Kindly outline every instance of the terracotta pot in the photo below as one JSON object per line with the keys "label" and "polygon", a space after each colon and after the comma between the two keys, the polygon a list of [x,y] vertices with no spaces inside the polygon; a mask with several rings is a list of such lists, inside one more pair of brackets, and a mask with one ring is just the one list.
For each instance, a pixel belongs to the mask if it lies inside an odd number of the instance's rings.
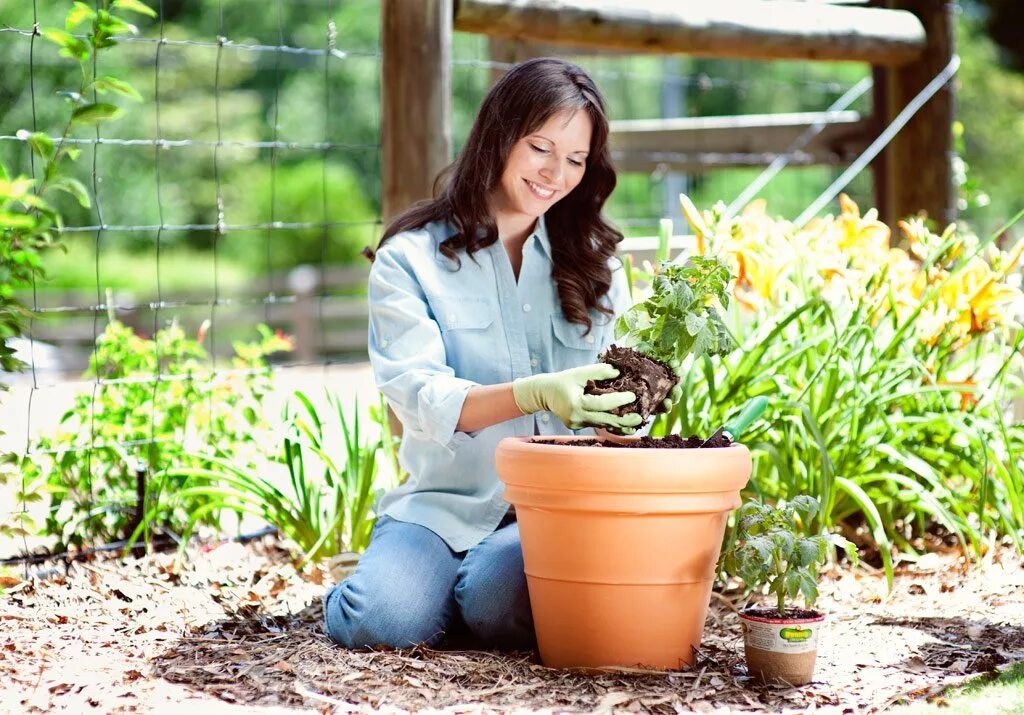
{"label": "terracotta pot", "polygon": [[752,472],[749,451],[741,445],[716,449],[615,449],[576,447],[563,444],[583,437],[556,438],[557,445],[530,444],[527,438],[505,438],[496,451],[496,469],[506,486],[505,499],[516,506],[529,591],[541,660],[550,667],[644,666],[671,670],[691,663],[701,638],[728,513],[740,505],[740,492]]}
{"label": "terracotta pot", "polygon": [[747,610],[739,612],[744,631],[745,653],[748,669],[752,676],[766,683],[801,685],[811,682],[816,660],[818,637],[825,620],[825,613],[814,611],[814,616],[801,618],[754,615]]}

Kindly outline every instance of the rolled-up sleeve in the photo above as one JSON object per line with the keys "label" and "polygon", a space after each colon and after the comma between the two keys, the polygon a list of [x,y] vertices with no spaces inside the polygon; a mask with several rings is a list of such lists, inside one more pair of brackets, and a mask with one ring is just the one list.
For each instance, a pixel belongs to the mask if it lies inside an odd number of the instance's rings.
{"label": "rolled-up sleeve", "polygon": [[370,272],[368,288],[369,311],[368,352],[376,383],[406,430],[415,435],[431,439],[450,449],[454,448],[455,431],[467,393],[476,383],[455,376],[453,369],[446,364],[446,353],[439,326],[432,316],[425,296],[406,255],[398,245],[391,244],[382,248],[377,254]]}

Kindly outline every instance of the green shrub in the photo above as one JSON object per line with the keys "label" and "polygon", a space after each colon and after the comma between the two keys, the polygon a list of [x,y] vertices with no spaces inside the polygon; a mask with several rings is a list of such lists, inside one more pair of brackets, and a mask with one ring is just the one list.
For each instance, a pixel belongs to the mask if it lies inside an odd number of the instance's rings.
{"label": "green shrub", "polygon": [[180,533],[203,502],[173,499],[184,481],[152,480],[149,475],[171,468],[206,464],[194,455],[202,444],[209,456],[251,464],[264,426],[261,401],[271,387],[270,374],[265,358],[276,351],[291,349],[288,340],[260,325],[261,340],[251,343],[234,343],[233,370],[214,373],[202,343],[205,326],[195,338],[186,335],[174,321],[151,338],[142,337],[113,318],[99,337],[84,378],[97,380],[94,387],[76,395],[73,406],[62,416],[58,433],[35,441],[21,465],[27,484],[24,495],[30,501],[45,493],[49,498],[49,511],[41,531],[57,538],[56,549],[126,538],[139,526],[144,509],[150,515],[144,526]]}
{"label": "green shrub", "polygon": [[980,551],[988,531],[1005,536],[1024,548],[1024,477],[1020,462],[1024,425],[1010,423],[1009,400],[1020,391],[1022,331],[1013,314],[1021,294],[1007,279],[1024,249],[1024,241],[1005,252],[954,229],[935,235],[920,221],[900,222],[910,248],[891,248],[889,228],[844,197],[841,215],[816,221],[799,231],[785,221],[769,219],[760,205],[729,221],[716,210],[692,219],[700,242],[708,252],[726,257],[739,277],[727,322],[741,346],[718,361],[691,360],[684,375],[684,400],[655,423],[651,434],[709,434],[750,398],[762,394],[771,400],[764,419],[744,439],[756,459],[749,488],[766,501],[789,500],[806,493],[821,501],[814,527],[839,531],[863,548],[876,547],[891,578],[893,547],[909,554],[921,550],[925,534],[947,535]]}
{"label": "green shrub", "polygon": [[[186,536],[211,513],[226,509],[250,514],[261,518],[298,546],[304,561],[326,558],[344,551],[362,552],[368,544],[376,517],[372,512],[373,503],[383,490],[376,485],[378,452],[385,448],[386,435],[377,440],[365,441],[361,435],[358,403],[354,404],[349,419],[336,395],[326,393],[331,415],[337,424],[326,424],[308,397],[296,391],[284,411],[282,448],[274,459],[288,479],[285,487],[251,467],[240,466],[233,460],[217,455],[204,455],[201,459],[209,466],[166,469],[159,477],[162,482],[184,484],[177,496],[185,503],[201,503],[200,507],[192,511]],[[334,429],[340,430],[342,449],[335,449],[329,438]]]}

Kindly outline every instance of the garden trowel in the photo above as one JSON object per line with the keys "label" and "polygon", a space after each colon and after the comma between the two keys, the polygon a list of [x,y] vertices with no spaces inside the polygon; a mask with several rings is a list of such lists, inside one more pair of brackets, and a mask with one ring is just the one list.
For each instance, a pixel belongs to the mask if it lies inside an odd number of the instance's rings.
{"label": "garden trowel", "polygon": [[730,442],[734,442],[741,432],[747,428],[763,411],[768,403],[767,398],[760,396],[751,399],[747,402],[737,417],[717,430],[699,446],[704,447],[722,435],[728,436]]}

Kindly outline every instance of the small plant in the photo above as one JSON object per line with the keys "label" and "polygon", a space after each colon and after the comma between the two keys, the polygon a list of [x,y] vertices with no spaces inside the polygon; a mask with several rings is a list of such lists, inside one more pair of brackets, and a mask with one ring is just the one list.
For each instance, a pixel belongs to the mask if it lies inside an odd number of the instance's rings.
{"label": "small plant", "polygon": [[57,537],[56,549],[126,538],[139,527],[167,529],[179,534],[198,503],[174,502],[166,497],[180,489],[181,482],[152,482],[150,475],[170,467],[199,466],[190,454],[206,444],[212,456],[250,462],[258,450],[260,430],[265,429],[262,417],[262,400],[271,387],[267,355],[292,348],[287,338],[259,325],[260,341],[234,344],[233,373],[214,374],[203,344],[205,324],[195,338],[188,336],[175,321],[148,339],[112,317],[99,338],[84,378],[100,380],[95,387],[76,396],[72,407],[62,416],[58,433],[36,440],[22,463],[26,486],[21,495],[27,503],[49,495],[49,510],[42,532]]}
{"label": "small plant", "polygon": [[619,317],[615,331],[617,342],[599,357],[601,361],[614,365],[620,372],[617,378],[589,383],[587,391],[591,395],[629,390],[638,396],[636,401],[611,411],[618,415],[636,411],[646,420],[662,402],[679,380],[676,371],[686,357],[725,354],[733,347],[734,341],[722,321],[715,302],[727,309],[729,302],[729,286],[732,276],[727,266],[718,258],[693,256],[683,265],[662,261],[653,276],[652,293],[646,299],[634,305]]}
{"label": "small plant", "polygon": [[[814,670],[819,636],[826,614],[812,609],[817,600],[819,569],[827,562],[830,543],[843,547],[853,561],[857,557],[852,544],[845,539],[810,530],[820,507],[819,502],[811,496],[801,495],[778,507],[755,501],[745,503],[739,512],[732,546],[727,549],[724,560],[726,570],[742,579],[748,591],[766,591],[775,596],[775,608],[749,607],[740,611],[739,616],[744,629],[744,649],[748,670],[752,676],[764,682],[800,685],[810,682]],[[801,595],[807,610],[792,606]]]}
{"label": "small plant", "polygon": [[784,618],[787,614],[786,603],[802,596],[807,607],[812,609],[817,599],[819,570],[827,560],[830,543],[842,546],[852,560],[857,557],[853,545],[842,537],[803,533],[819,510],[819,502],[811,496],[802,495],[779,507],[753,501],[745,503],[738,514],[734,546],[726,553],[725,568],[727,572],[740,578],[748,591],[766,591],[775,596],[778,615]]}
{"label": "small plant", "polygon": [[[327,400],[337,424],[327,426],[307,396],[297,391],[284,410],[284,435],[281,451],[273,460],[283,467],[281,474],[266,476],[252,468],[243,468],[222,457],[210,455],[204,468],[170,468],[158,477],[171,483],[187,482],[178,494],[180,499],[204,504],[193,512],[182,542],[183,547],[194,528],[209,514],[225,509],[255,515],[276,528],[301,549],[303,561],[327,558],[344,551],[362,552],[367,547],[376,518],[371,509],[382,489],[376,486],[378,451],[385,448],[383,438],[365,442],[360,431],[358,404],[354,405],[351,418],[347,418],[338,397],[328,392]],[[333,449],[335,432],[340,432],[342,450]]]}
{"label": "small plant", "polygon": [[[60,194],[68,194],[84,208],[92,207],[89,192],[80,181],[61,172],[68,161],[74,162],[81,152],[66,141],[74,130],[117,118],[123,112],[117,105],[95,100],[98,94],[113,94],[138,100],[140,95],[130,84],[112,76],[95,76],[94,56],[101,51],[116,45],[118,36],[136,33],[137,29],[118,15],[122,12],[131,12],[155,18],[154,10],[138,0],[101,0],[96,7],[76,1],[65,16],[65,29],[45,28],[42,33],[44,38],[60,47],[60,54],[78,63],[81,69],[78,85],[60,92],[70,106],[57,142],[46,132],[19,129],[14,133],[31,151],[34,171],[29,175],[11,175],[6,167],[0,162],[0,374],[21,371],[25,366],[9,342],[24,334],[32,313],[21,295],[44,276],[41,255],[56,247],[64,248],[59,241],[65,221],[54,200]],[[0,536],[26,535],[34,526],[25,510],[0,520]],[[16,478],[19,457],[12,453],[0,453],[0,485]],[[42,498],[38,493],[21,493],[22,505]],[[83,24],[89,29],[84,39],[70,33]],[[0,394],[8,388],[0,380]]]}

